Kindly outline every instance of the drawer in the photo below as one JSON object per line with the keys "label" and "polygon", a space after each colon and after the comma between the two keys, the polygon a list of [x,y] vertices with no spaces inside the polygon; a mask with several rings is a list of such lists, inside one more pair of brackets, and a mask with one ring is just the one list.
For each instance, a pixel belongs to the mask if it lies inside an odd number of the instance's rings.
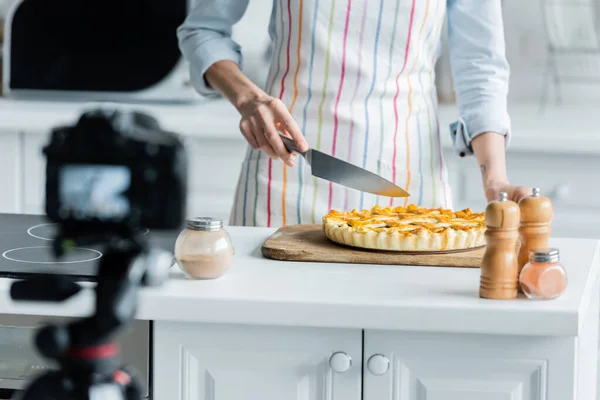
{"label": "drawer", "polygon": [[[590,211],[600,211],[600,185],[596,185],[600,180],[600,159],[588,156],[540,155],[515,153],[507,155],[508,172],[512,183],[534,187],[539,187],[543,195],[549,197],[553,204],[554,208],[557,212]],[[463,186],[462,195],[465,201],[477,204],[482,203],[483,195],[480,172],[474,158],[470,162],[461,163]]]}

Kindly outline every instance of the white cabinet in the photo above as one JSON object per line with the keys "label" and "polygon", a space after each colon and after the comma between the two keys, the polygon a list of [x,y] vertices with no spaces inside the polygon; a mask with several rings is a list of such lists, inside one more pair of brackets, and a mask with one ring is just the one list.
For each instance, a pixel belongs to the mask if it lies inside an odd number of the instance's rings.
{"label": "white cabinet", "polygon": [[20,163],[21,159],[21,142],[22,136],[19,132],[13,131],[0,131],[0,188],[2,188],[3,194],[0,198],[0,213],[13,213],[21,211],[22,189],[21,183],[24,177],[22,167]]}
{"label": "white cabinet", "polygon": [[531,400],[574,399],[576,381],[568,376],[573,367],[573,353],[568,350],[575,340],[528,337],[505,337],[489,335],[430,334],[366,331],[365,337],[364,400],[392,399],[397,400],[495,400],[508,399]]}
{"label": "white cabinet", "polygon": [[596,391],[595,363],[598,319],[598,305],[591,307],[585,323],[594,325],[579,337],[547,337],[380,331],[364,330],[354,330],[185,323],[161,321],[154,322],[153,360],[154,399],[215,400],[242,400],[258,398],[262,400],[390,400],[555,400],[594,399]]}
{"label": "white cabinet", "polygon": [[361,330],[348,330],[304,328],[269,327],[158,322],[154,322],[154,381],[154,399],[211,400],[246,400],[250,399],[271,400],[361,400],[362,334]]}

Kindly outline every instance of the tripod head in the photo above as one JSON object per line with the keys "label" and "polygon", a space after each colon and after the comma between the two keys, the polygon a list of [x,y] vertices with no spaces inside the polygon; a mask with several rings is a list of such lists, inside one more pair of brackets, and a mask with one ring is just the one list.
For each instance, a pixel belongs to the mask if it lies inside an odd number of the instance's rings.
{"label": "tripod head", "polygon": [[[160,130],[156,121],[144,114],[102,110],[95,110],[83,114],[75,126],[54,129],[50,144],[43,150],[48,159],[46,170],[46,213],[50,221],[59,224],[59,232],[53,241],[53,253],[58,258],[79,246],[102,245],[103,254],[99,261],[95,291],[95,310],[92,315],[64,324],[48,324],[37,331],[35,343],[40,354],[56,362],[59,369],[37,376],[22,393],[17,394],[19,400],[141,400],[141,387],[133,370],[120,364],[115,336],[134,319],[137,306],[137,295],[140,287],[161,285],[167,278],[173,257],[169,252],[149,246],[142,232],[142,227],[154,229],[173,229],[181,224],[185,210],[187,160],[181,143],[173,134]],[[38,275],[37,277],[15,282],[11,287],[11,298],[18,301],[60,302],[71,298],[83,289],[77,282],[63,275]]]}

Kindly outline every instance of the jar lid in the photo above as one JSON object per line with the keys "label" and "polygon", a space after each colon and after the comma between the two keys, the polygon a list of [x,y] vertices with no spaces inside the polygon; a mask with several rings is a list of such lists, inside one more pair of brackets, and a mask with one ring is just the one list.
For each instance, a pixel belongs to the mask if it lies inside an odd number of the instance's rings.
{"label": "jar lid", "polygon": [[221,229],[223,227],[223,223],[222,219],[210,217],[194,217],[196,218],[186,219],[186,227],[191,230],[208,231]]}
{"label": "jar lid", "polygon": [[529,252],[530,260],[536,262],[558,262],[560,258],[559,250],[555,248],[547,248],[545,249],[534,249]]}

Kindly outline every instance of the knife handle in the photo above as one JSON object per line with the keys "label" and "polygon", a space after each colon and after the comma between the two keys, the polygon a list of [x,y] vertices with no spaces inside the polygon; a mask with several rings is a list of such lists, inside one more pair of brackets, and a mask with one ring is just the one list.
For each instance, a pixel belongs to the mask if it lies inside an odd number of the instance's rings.
{"label": "knife handle", "polygon": [[289,152],[294,152],[304,156],[305,153],[300,151],[297,147],[292,139],[280,133],[279,134],[279,135],[284,144],[286,148]]}

